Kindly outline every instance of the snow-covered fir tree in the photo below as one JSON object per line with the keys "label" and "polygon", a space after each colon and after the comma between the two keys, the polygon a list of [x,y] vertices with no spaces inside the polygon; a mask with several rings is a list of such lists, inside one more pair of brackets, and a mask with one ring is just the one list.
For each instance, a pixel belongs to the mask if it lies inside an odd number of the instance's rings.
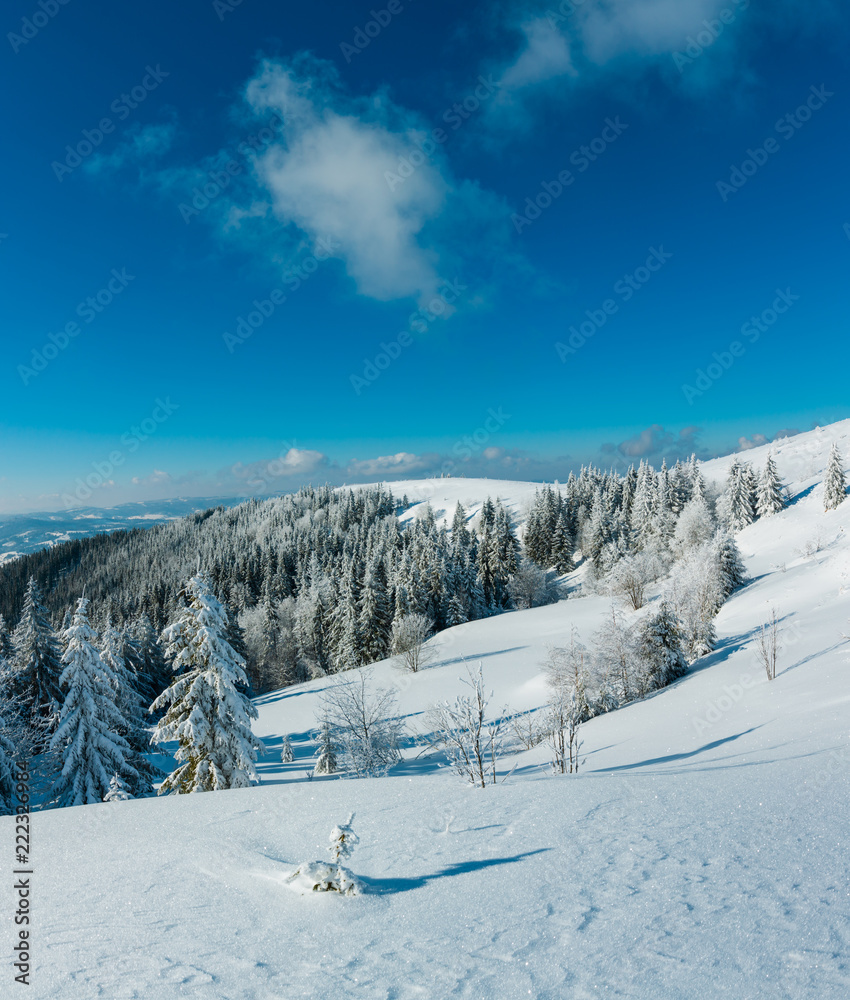
{"label": "snow-covered fir tree", "polygon": [[294,758],[293,755],[293,750],[289,736],[287,735],[284,737],[281,754],[281,759],[282,763],[292,763]]}
{"label": "snow-covered fir tree", "polygon": [[111,778],[108,792],[104,797],[104,802],[125,801],[134,797],[129,790],[126,783],[119,774],[115,773]]}
{"label": "snow-covered fir tree", "polygon": [[756,511],[759,517],[770,516],[783,510],[786,506],[782,491],[783,487],[773,456],[769,453],[766,460],[764,469],[758,481],[757,492]]}
{"label": "snow-covered fir tree", "polygon": [[57,716],[62,700],[60,677],[62,672],[60,647],[43,602],[41,592],[35,579],[31,577],[28,583],[21,616],[12,638],[15,687],[19,699],[28,703],[43,717],[49,718]]}
{"label": "snow-covered fir tree", "polygon": [[338,769],[337,752],[333,740],[331,722],[326,719],[322,719],[316,740],[317,745],[316,760],[313,773],[317,775],[327,775],[335,773]]}
{"label": "snow-covered fir tree", "polygon": [[670,604],[662,600],[658,610],[641,624],[638,646],[643,668],[643,689],[649,691],[663,687],[687,673],[687,661],[682,646],[682,635],[679,621]]}
{"label": "snow-covered fir tree", "polygon": [[109,791],[112,776],[116,773],[130,782],[138,780],[139,775],[129,762],[132,750],[120,732],[126,731],[127,722],[115,704],[116,679],[111,669],[103,660],[95,645],[96,635],[88,620],[89,599],[79,598],[70,628],[64,633],[65,647],[60,685],[63,696],[58,726],[51,740],[51,749],[61,754],[62,770],[54,785],[51,797],[61,806],[89,804],[102,801]]}
{"label": "snow-covered fir tree", "polygon": [[255,764],[262,745],[251,732],[251,719],[257,718],[257,710],[238,687],[247,684],[245,665],[226,640],[227,623],[225,610],[213,594],[207,577],[199,572],[188,581],[183,595],[185,606],[176,620],[164,630],[167,656],[176,675],[170,687],[160,695],[152,705],[154,711],[165,710],[153,736],[155,743],[177,740],[178,746],[175,756],[179,764],[160,786],[160,793],[187,793],[246,787],[257,778]]}
{"label": "snow-covered fir tree", "polygon": [[833,443],[830,452],[824,482],[824,510],[828,511],[837,508],[844,500],[846,496],[846,480],[841,456],[837,444]]}

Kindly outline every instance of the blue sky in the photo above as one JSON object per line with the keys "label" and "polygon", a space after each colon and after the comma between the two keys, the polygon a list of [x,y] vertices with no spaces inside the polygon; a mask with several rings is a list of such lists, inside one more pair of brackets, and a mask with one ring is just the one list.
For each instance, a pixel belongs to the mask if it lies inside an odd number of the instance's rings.
{"label": "blue sky", "polygon": [[604,465],[719,453],[846,416],[846,321],[850,263],[850,200],[847,195],[847,17],[829,2],[757,5],[733,0],[565,0],[561,3],[430,3],[278,5],[265,0],[107,5],[85,0],[9,1],[4,7],[4,141],[0,263],[4,280],[0,406],[0,512],[180,495],[231,495],[292,488],[306,481],[352,482],[449,472],[498,478],[559,479],[585,461]]}

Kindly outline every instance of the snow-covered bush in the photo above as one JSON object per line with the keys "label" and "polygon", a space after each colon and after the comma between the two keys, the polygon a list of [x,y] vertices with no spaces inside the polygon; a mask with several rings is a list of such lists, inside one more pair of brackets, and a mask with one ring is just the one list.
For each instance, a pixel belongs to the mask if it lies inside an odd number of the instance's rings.
{"label": "snow-covered bush", "polygon": [[292,763],[294,758],[293,751],[290,739],[288,735],[285,734],[282,747],[281,758],[282,763]]}
{"label": "snow-covered bush", "polygon": [[284,878],[284,882],[288,887],[301,894],[316,892],[336,892],[342,895],[350,896],[360,894],[365,888],[361,880],[349,870],[340,864],[341,859],[346,859],[350,857],[359,840],[352,828],[354,814],[351,814],[346,823],[336,826],[330,833],[330,845],[331,863],[319,861],[305,862]]}
{"label": "snow-covered bush", "polygon": [[503,717],[488,721],[487,712],[490,699],[485,691],[481,664],[476,672],[467,669],[468,678],[460,680],[470,689],[470,694],[459,695],[452,704],[447,699],[431,706],[426,714],[426,722],[429,731],[424,735],[424,742],[433,749],[444,751],[453,770],[472,784],[485,788],[488,782],[495,784],[497,762],[502,749]]}
{"label": "snow-covered bush", "polygon": [[631,556],[627,556],[615,564],[608,577],[608,584],[611,593],[623,598],[634,611],[640,609],[645,604],[647,588],[657,578],[658,572],[657,560],[646,551]]}
{"label": "snow-covered bush", "polygon": [[403,724],[397,717],[397,696],[394,690],[371,687],[372,671],[361,669],[353,675],[341,675],[330,684],[323,694],[321,722],[328,724],[331,740],[337,748],[337,761],[349,776],[372,777],[383,775],[400,760],[399,744],[403,734]]}

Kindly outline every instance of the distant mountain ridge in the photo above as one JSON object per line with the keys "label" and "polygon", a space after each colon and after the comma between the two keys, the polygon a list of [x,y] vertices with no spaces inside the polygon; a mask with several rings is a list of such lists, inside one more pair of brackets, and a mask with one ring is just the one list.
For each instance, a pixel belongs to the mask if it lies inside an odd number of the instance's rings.
{"label": "distant mountain ridge", "polygon": [[149,527],[218,506],[234,506],[244,501],[247,497],[194,497],[132,502],[109,508],[82,507],[64,511],[0,515],[0,564],[23,555],[64,542],[106,532],[142,527]]}

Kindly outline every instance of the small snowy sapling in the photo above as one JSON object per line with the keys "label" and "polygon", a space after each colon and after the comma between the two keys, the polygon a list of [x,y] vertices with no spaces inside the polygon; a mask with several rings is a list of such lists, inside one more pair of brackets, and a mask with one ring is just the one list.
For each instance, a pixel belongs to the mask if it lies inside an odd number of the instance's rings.
{"label": "small snowy sapling", "polygon": [[350,858],[359,840],[352,828],[354,814],[352,813],[346,822],[337,826],[332,830],[329,838],[330,844],[331,863],[320,861],[304,862],[294,871],[285,877],[285,883],[288,887],[301,894],[316,892],[335,892],[349,896],[362,893],[365,887],[358,877],[341,865],[340,861]]}

